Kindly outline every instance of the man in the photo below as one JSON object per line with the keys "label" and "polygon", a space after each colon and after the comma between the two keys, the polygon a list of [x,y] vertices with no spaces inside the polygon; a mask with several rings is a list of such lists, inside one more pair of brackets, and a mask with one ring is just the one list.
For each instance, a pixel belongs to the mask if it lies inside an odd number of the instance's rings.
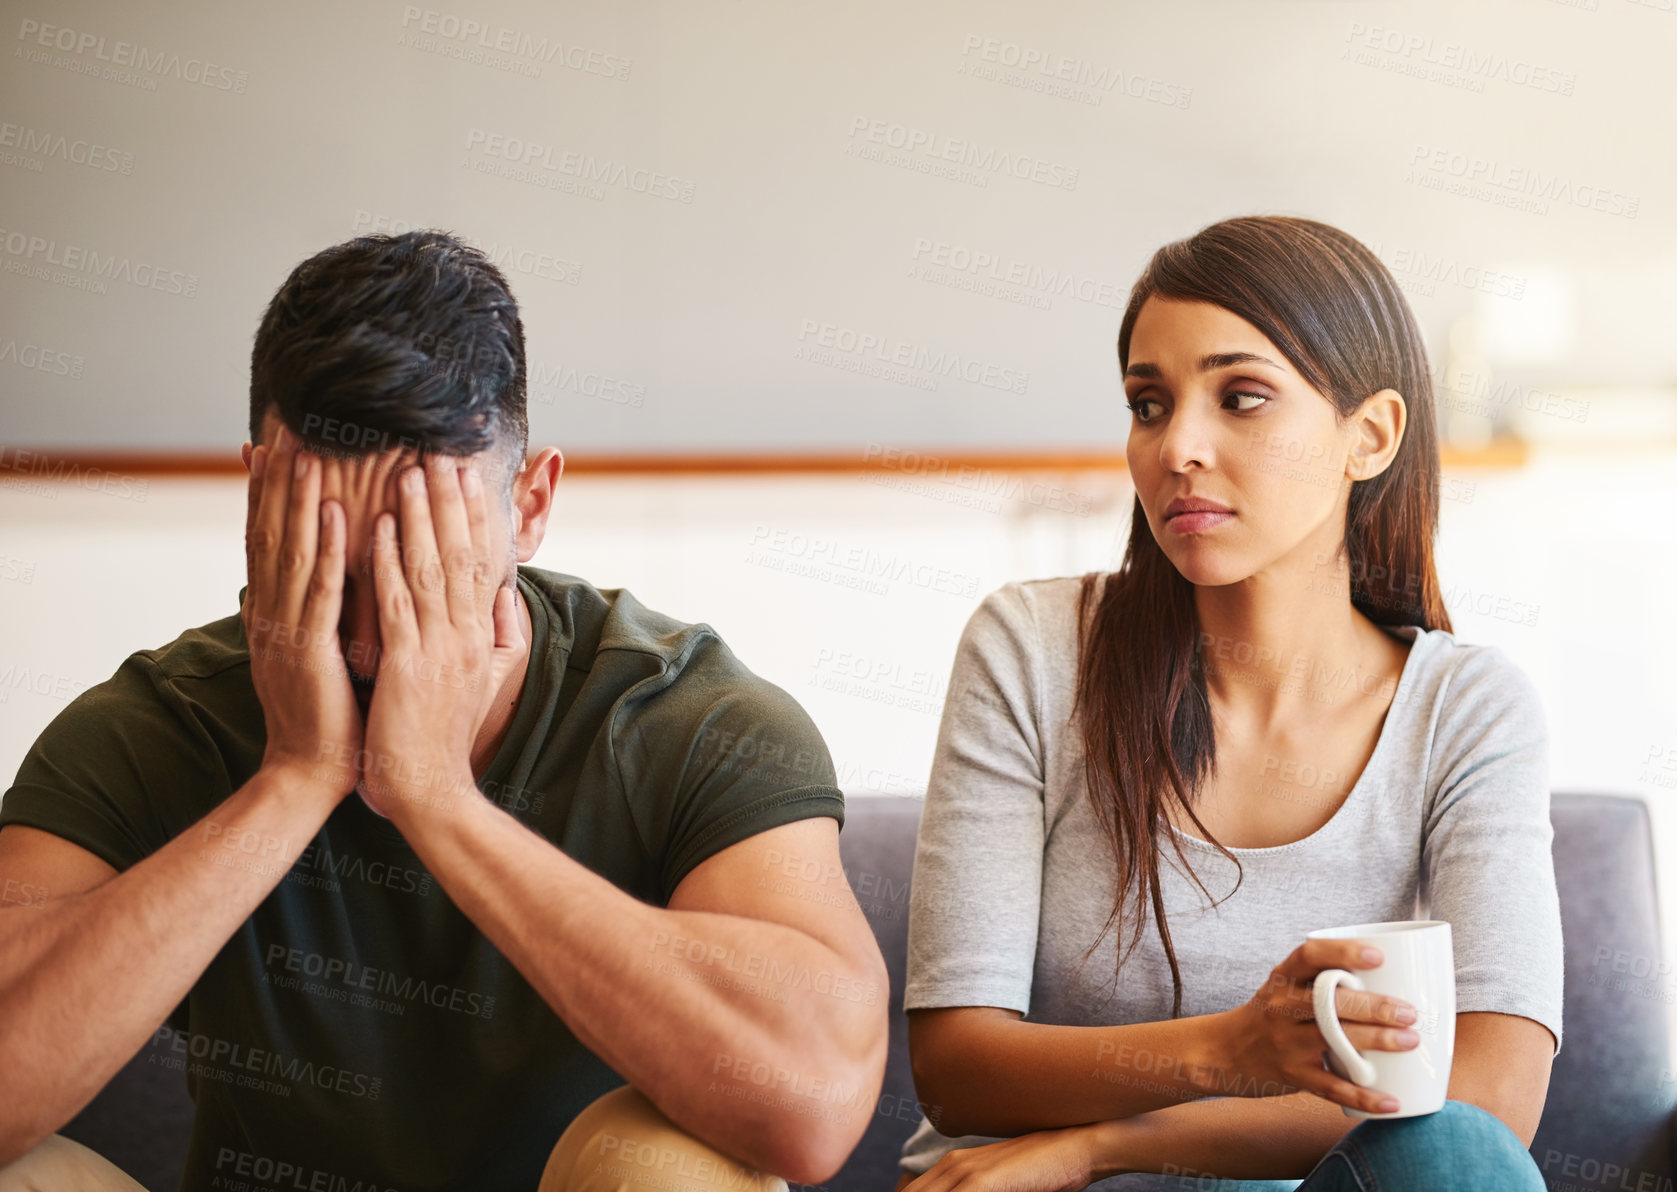
{"label": "man", "polygon": [[706,624],[686,625],[577,578],[523,566],[542,541],[563,459],[549,446],[528,463],[523,329],[504,278],[482,254],[441,232],[353,239],[303,262],[275,294],[252,355],[247,574],[240,612],[130,657],[112,678],[73,700],[33,745],[0,809],[0,875],[46,895],[0,911],[0,1187],[52,1187],[49,1167],[101,1162],[55,1133],[147,1042],[186,1074],[197,1111],[184,1187],[391,1188],[765,1187],[830,1178],[859,1140],[882,1082],[888,1001],[884,962],[838,864],[843,802],[820,734],[790,695],[748,671]]}

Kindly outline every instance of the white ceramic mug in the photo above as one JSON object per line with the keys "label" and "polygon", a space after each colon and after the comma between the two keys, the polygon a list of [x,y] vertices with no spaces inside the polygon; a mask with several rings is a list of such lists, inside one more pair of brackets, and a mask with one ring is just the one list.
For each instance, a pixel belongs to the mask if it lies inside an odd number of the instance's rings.
{"label": "white ceramic mug", "polygon": [[[1456,999],[1452,936],[1449,922],[1428,920],[1362,924],[1309,932],[1307,938],[1352,940],[1377,947],[1385,956],[1381,966],[1368,970],[1325,969],[1316,976],[1313,993],[1315,1019],[1330,1052],[1329,1066],[1352,1083],[1398,1098],[1399,1110],[1389,1113],[1368,1113],[1343,1106],[1345,1115],[1359,1119],[1416,1117],[1439,1111],[1445,1103],[1453,1055]],[[1418,1020],[1407,1028],[1420,1034],[1420,1044],[1411,1050],[1358,1052],[1351,1044],[1337,1017],[1335,994],[1338,985],[1399,998],[1414,1006]]]}

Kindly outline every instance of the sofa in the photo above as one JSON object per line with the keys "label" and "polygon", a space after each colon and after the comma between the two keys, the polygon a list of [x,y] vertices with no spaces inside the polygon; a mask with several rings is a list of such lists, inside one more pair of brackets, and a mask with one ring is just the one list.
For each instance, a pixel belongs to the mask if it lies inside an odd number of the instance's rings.
{"label": "sofa", "polygon": [[[1666,1005],[1677,996],[1677,980],[1662,960],[1650,827],[1646,807],[1635,798],[1559,793],[1553,797],[1554,849],[1565,937],[1565,1043],[1554,1064],[1546,1109],[1531,1151],[1552,1192],[1608,1192],[1671,1189],[1674,1170],[1672,1123],[1677,1090],[1668,1051]],[[919,1116],[908,1057],[906,1018],[901,1010],[909,889],[920,802],[912,798],[852,796],[840,840],[844,866],[888,963],[893,1008],[888,1068],[872,1121],[855,1151],[825,1192],[888,1192],[897,1179],[896,1158]],[[109,1157],[153,1192],[177,1188],[191,1123],[191,1107],[181,1074],[147,1062],[149,1043],[62,1132]],[[1102,1192],[1153,1192],[1178,1186],[1178,1181],[1158,1176],[1121,1176],[1093,1185]]]}

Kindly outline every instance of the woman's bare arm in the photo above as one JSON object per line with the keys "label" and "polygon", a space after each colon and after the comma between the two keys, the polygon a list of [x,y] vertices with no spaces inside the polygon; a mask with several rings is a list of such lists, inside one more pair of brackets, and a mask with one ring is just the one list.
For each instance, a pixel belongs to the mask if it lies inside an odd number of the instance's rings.
{"label": "woman's bare arm", "polygon": [[[1179,1106],[1091,1127],[1100,1177],[1125,1172],[1161,1172],[1227,1179],[1301,1179],[1357,1121],[1344,1115],[1338,1106],[1306,1093],[1253,1101],[1226,1098]],[[1457,1033],[1448,1097],[1482,1107],[1503,1122],[1529,1148],[1545,1101],[1554,1040],[1545,1027],[1524,1017],[1492,1013],[1465,1013],[1457,1016]]]}
{"label": "woman's bare arm", "polygon": [[1217,1026],[1215,1015],[1117,1027],[1072,1027],[1023,1022],[1020,1012],[994,1007],[958,1007],[910,1011],[910,1047],[917,1093],[935,1127],[948,1137],[969,1134],[1006,1136],[1136,1114],[1215,1094],[1214,1050],[1210,1043]]}
{"label": "woman's bare arm", "polygon": [[[1313,982],[1323,969],[1368,970],[1384,962],[1380,949],[1355,940],[1307,939],[1275,967],[1247,1003],[1223,1012],[1171,1020],[1112,1026],[1066,1026],[1027,1022],[1018,1011],[999,1007],[952,1007],[910,1010],[910,1052],[917,1092],[934,1127],[948,1137],[969,1134],[1007,1136],[1127,1117],[1206,1097],[1268,1098],[1304,1091],[1372,1114],[1397,1108],[1396,1098],[1356,1085],[1327,1070],[1321,1062],[1322,1039],[1314,1021]],[[1418,1045],[1421,1036],[1406,1027],[1417,1019],[1414,1007],[1402,999],[1340,987],[1335,994],[1338,1013],[1352,1045],[1362,1050],[1405,1051]]]}

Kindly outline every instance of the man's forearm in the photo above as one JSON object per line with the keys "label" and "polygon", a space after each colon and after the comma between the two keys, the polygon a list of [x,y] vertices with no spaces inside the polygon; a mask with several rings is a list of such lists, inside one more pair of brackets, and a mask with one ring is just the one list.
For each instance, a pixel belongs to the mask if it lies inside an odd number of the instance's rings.
{"label": "man's forearm", "polygon": [[52,900],[40,908],[0,907],[0,1072],[5,1073],[6,1103],[0,1110],[0,1166],[66,1123],[108,1082],[187,993],[232,934],[279,881],[322,826],[335,802],[297,781],[261,771],[202,820],[150,856],[92,890]]}
{"label": "man's forearm", "polygon": [[871,975],[854,973],[833,948],[791,926],[747,917],[655,907],[633,897],[571,858],[487,800],[467,799],[452,814],[406,818],[401,824],[417,853],[457,905],[516,966],[583,1043],[632,1084],[650,1094],[677,1124],[746,1162],[763,1166],[764,1139],[861,1123],[872,1113],[876,1090],[868,1066],[889,994]]}
{"label": "man's forearm", "polygon": [[1097,1178],[1132,1172],[1150,1172],[1229,1180],[1302,1179],[1357,1121],[1344,1115],[1339,1106],[1305,1092],[1262,1098],[1226,1097],[1183,1104],[1120,1120],[1099,1123],[1089,1128],[1094,1132]]}

